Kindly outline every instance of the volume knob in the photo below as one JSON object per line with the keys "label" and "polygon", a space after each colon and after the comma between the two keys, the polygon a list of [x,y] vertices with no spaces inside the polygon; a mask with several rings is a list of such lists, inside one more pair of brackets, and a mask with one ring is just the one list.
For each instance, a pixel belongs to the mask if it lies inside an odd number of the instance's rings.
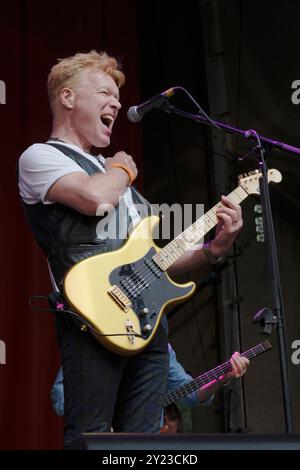
{"label": "volume knob", "polygon": [[146,324],[143,329],[144,334],[145,333],[149,333],[152,329],[152,326],[150,324]]}
{"label": "volume knob", "polygon": [[140,315],[143,316],[147,315],[149,313],[149,309],[146,307],[145,307],[140,311]]}

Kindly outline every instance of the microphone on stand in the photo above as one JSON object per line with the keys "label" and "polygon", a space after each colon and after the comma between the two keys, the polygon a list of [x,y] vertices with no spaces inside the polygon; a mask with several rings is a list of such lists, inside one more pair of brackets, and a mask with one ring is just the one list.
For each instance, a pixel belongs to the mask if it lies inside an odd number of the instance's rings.
{"label": "microphone on stand", "polygon": [[140,121],[146,113],[150,111],[154,108],[158,108],[167,102],[167,100],[175,94],[175,86],[153,97],[147,101],[137,106],[133,106],[128,109],[127,116],[131,122],[136,123]]}

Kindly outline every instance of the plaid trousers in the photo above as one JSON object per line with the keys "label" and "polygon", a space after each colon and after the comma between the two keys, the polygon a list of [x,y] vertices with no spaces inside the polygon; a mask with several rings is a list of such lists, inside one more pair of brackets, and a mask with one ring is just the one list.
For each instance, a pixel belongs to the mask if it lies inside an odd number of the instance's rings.
{"label": "plaid trousers", "polygon": [[61,352],[64,381],[65,419],[64,444],[66,448],[83,432],[109,432],[112,427],[115,432],[159,432],[162,409],[162,399],[167,389],[168,366],[169,362],[168,353],[168,330],[166,316],[162,317],[161,322],[151,343],[139,353],[130,357],[124,357],[114,354],[104,347],[88,332],[80,331],[77,322],[65,314],[57,314],[56,322],[58,341]]}

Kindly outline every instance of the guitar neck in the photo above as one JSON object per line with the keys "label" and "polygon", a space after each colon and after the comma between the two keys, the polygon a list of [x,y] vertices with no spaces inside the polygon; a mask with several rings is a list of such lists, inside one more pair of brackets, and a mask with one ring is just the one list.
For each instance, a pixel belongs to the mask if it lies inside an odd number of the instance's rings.
{"label": "guitar neck", "polygon": [[[217,225],[218,221],[216,214],[217,210],[223,203],[219,202],[187,229],[175,238],[160,251],[153,256],[153,259],[164,272],[166,270],[181,257],[184,253],[190,249],[212,229]],[[249,194],[240,186],[239,186],[227,196],[230,200],[236,204],[240,204]]]}
{"label": "guitar neck", "polygon": [[[230,361],[227,361],[222,364],[192,380],[192,381],[166,394],[163,401],[163,405],[164,407],[185,397],[196,390],[212,381],[218,379],[222,375],[230,371],[231,367]],[[272,347],[268,340],[263,342],[248,350],[240,355],[249,359],[249,360],[254,358],[270,349]]]}

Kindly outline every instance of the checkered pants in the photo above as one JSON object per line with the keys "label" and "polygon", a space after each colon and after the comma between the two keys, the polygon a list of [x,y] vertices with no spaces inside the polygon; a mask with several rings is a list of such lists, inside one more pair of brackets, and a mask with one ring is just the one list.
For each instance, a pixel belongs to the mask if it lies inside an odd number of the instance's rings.
{"label": "checkered pants", "polygon": [[150,344],[137,355],[129,357],[122,357],[111,352],[105,348],[89,333],[80,331],[77,324],[65,314],[57,314],[57,328],[58,340],[61,350],[64,379],[65,417],[65,428],[64,439],[66,447],[83,432],[109,432],[112,427],[115,432],[155,432],[159,431],[162,408],[162,398],[167,388],[168,364],[168,342],[167,319],[163,317],[154,337]]}

